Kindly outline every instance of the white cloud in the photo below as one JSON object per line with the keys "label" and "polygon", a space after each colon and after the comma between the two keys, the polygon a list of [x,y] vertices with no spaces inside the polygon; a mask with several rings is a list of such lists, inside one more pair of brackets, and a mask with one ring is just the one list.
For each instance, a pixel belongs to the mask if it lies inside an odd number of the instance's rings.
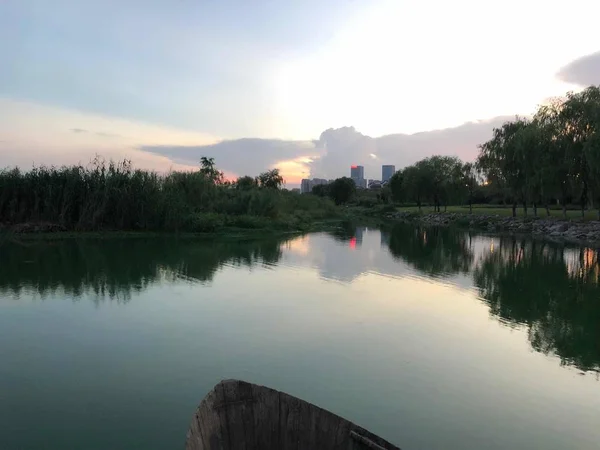
{"label": "white cloud", "polygon": [[465,160],[475,159],[478,151],[477,146],[490,138],[493,129],[513,117],[507,116],[484,121],[466,123],[457,127],[413,134],[396,134],[383,136],[376,138],[364,135],[351,127],[325,130],[316,141],[296,141],[253,139],[245,139],[226,141],[204,146],[145,146],[144,150],[156,153],[182,163],[191,163],[199,160],[201,156],[210,156],[215,158],[218,166],[238,175],[248,174],[253,175],[272,167],[279,167],[290,184],[297,184],[301,178],[312,176],[331,178],[349,175],[349,165],[358,164],[365,166],[365,176],[369,178],[378,178],[381,174],[381,164],[393,164],[400,168],[435,154],[458,156]]}
{"label": "white cloud", "polygon": [[[554,77],[561,66],[583,54],[598,50],[596,26],[600,3],[590,0],[572,0],[567,7],[563,2],[510,0],[499,4],[466,0],[429,2],[388,0],[373,3],[372,7],[337,31],[333,38],[317,52],[284,64],[273,77],[278,101],[276,105],[285,122],[287,135],[303,136],[315,134],[327,126],[337,127],[350,123],[372,136],[400,131],[406,133],[457,126],[467,121],[513,114],[530,114],[544,98],[561,94],[573,87]],[[568,14],[575,14],[578,20],[564,20]]]}

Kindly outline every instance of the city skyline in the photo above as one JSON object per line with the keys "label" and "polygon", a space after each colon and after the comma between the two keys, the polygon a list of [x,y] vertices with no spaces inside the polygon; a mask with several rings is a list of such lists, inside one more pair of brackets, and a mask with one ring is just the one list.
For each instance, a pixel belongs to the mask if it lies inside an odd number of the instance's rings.
{"label": "city skyline", "polygon": [[[370,187],[372,183],[379,185],[388,182],[395,172],[395,165],[383,164],[381,167],[381,179],[371,178],[365,177],[364,166],[357,164],[352,164],[350,167],[350,177],[358,187],[366,188]],[[329,184],[335,180],[333,179],[329,179],[313,177],[314,178],[305,178],[301,180],[300,187],[301,193],[311,193],[313,187],[319,185]]]}

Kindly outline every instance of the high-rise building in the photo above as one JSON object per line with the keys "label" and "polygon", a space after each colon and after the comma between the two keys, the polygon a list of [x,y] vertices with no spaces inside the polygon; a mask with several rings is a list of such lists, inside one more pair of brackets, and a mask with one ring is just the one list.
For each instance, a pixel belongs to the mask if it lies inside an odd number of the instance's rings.
{"label": "high-rise building", "polygon": [[310,179],[302,179],[301,182],[301,187],[300,189],[302,194],[306,193],[310,193],[312,189],[311,183],[312,184]]}
{"label": "high-rise building", "polygon": [[314,186],[321,185],[325,185],[329,184],[329,180],[323,179],[314,178],[312,179],[302,179],[301,182],[301,190],[300,188],[301,193],[311,193]]}
{"label": "high-rise building", "polygon": [[319,185],[325,185],[329,184],[329,181],[326,179],[313,178],[312,181],[313,187]]}
{"label": "high-rise building", "polygon": [[388,182],[394,174],[395,172],[395,166],[393,165],[382,165],[382,182]]}
{"label": "high-rise building", "polygon": [[356,165],[352,165],[351,168],[351,179],[353,180],[357,187],[359,187],[366,188],[367,182],[364,178],[364,166]]}
{"label": "high-rise building", "polygon": [[364,166],[356,165],[352,165],[351,168],[351,178],[353,179],[357,179],[361,180],[364,179]]}

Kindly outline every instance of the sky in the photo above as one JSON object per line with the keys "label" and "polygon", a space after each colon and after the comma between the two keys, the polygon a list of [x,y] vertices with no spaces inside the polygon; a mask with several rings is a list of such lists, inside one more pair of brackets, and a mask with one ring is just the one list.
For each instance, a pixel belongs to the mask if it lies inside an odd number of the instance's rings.
{"label": "sky", "polygon": [[493,128],[517,114],[526,116],[547,99],[600,82],[600,43],[595,32],[600,3],[592,0],[549,1],[390,0],[65,0],[0,0],[0,167],[88,163],[96,154],[108,159],[130,158],[136,166],[163,172],[196,168],[201,156],[212,156],[228,176],[251,175],[278,166],[290,186],[309,176],[332,178],[348,174],[350,164],[363,164],[367,178],[380,178],[382,164],[394,164],[399,168],[432,154],[456,155],[466,160],[476,157],[477,146],[489,138]]}

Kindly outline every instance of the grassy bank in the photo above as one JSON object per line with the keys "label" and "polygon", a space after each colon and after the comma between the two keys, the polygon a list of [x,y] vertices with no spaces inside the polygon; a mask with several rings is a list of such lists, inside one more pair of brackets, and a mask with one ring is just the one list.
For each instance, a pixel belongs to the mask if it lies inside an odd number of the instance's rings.
{"label": "grassy bank", "polygon": [[270,227],[249,229],[245,228],[226,227],[210,232],[194,232],[144,231],[71,231],[18,233],[8,230],[0,231],[0,244],[11,241],[54,241],[68,239],[86,239],[93,240],[104,239],[111,240],[124,238],[131,239],[159,238],[176,237],[183,240],[187,239],[224,242],[231,242],[249,241],[276,238],[284,238],[314,232],[336,230],[345,224],[346,219],[340,216],[326,220],[318,221],[292,229],[279,229]]}

